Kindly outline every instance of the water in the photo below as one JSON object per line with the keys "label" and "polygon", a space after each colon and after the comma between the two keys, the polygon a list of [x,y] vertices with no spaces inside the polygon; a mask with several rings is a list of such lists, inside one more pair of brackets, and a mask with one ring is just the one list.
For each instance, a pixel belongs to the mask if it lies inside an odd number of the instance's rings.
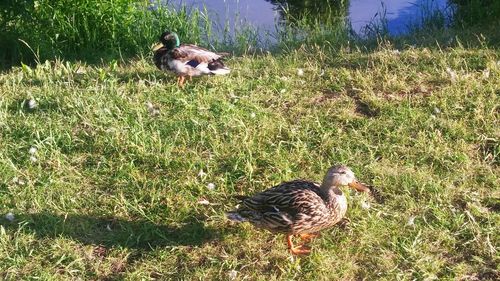
{"label": "water", "polygon": [[[167,4],[177,8],[185,5],[189,8],[207,9],[208,16],[213,22],[216,33],[225,32],[233,35],[235,31],[250,27],[271,35],[285,20],[285,13],[294,17],[305,12],[316,17],[321,17],[325,14],[334,12],[330,7],[334,6],[334,9],[342,9],[338,3],[343,1],[329,0],[317,0],[313,1],[295,0],[166,0]],[[449,8],[446,0],[350,0],[346,11],[338,14],[346,15],[354,32],[362,37],[371,31],[373,26],[382,26],[390,35],[399,35],[409,31],[408,27],[417,24],[425,17],[438,10],[446,12]]]}

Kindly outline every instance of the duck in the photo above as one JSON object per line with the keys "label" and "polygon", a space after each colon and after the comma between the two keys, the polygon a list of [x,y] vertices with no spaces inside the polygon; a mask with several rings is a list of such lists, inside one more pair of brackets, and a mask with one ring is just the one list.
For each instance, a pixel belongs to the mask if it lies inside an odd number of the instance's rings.
{"label": "duck", "polygon": [[175,32],[165,31],[160,35],[159,40],[161,42],[153,47],[153,61],[157,68],[163,71],[171,71],[178,75],[177,84],[183,89],[186,76],[191,80],[193,76],[210,75],[225,75],[230,73],[230,69],[224,65],[222,58],[228,53],[216,53],[192,44],[180,44],[179,36]]}
{"label": "duck", "polygon": [[329,168],[321,184],[307,180],[294,180],[282,183],[252,196],[237,195],[234,197],[240,201],[236,209],[226,213],[228,219],[235,222],[248,222],[258,228],[265,229],[275,233],[285,233],[288,248],[293,255],[305,255],[310,253],[310,248],[304,244],[295,247],[292,240],[292,236],[299,236],[305,243],[318,236],[319,231],[333,226],[343,219],[347,210],[347,200],[340,187],[348,186],[360,192],[371,193],[373,187],[358,181],[351,169],[344,165],[336,165]]}

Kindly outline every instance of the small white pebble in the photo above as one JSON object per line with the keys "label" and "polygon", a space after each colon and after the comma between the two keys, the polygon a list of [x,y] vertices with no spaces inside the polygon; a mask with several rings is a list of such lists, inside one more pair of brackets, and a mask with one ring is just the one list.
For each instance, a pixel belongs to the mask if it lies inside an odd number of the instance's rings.
{"label": "small white pebble", "polygon": [[458,78],[458,77],[455,71],[454,72],[451,68],[448,67],[447,66],[446,71],[450,77],[451,82],[456,82]]}
{"label": "small white pebble", "polygon": [[204,199],[199,199],[197,203],[201,205],[210,205],[210,202],[208,200]]}
{"label": "small white pebble", "polygon": [[31,147],[29,150],[29,154],[34,155],[37,153],[37,148],[35,147]]}
{"label": "small white pebble", "polygon": [[152,104],[151,102],[147,102],[146,105],[148,112],[153,116],[158,116],[160,113],[159,109]]}
{"label": "small white pebble", "polygon": [[408,226],[412,226],[414,225],[415,217],[416,216],[413,216],[409,217],[409,218],[406,225]]}
{"label": "small white pebble", "polygon": [[34,156],[30,156],[30,161],[32,162],[36,162],[39,160]]}
{"label": "small white pebble", "polygon": [[5,217],[7,220],[11,222],[14,221],[15,217],[13,213],[11,212],[10,212],[6,214]]}
{"label": "small white pebble", "polygon": [[14,183],[19,183],[19,179],[17,176],[13,178],[12,181]]}
{"label": "small white pebble", "polygon": [[297,75],[299,76],[303,76],[304,74],[304,73],[303,69],[299,68],[298,70],[297,68]]}
{"label": "small white pebble", "polygon": [[250,115],[251,118],[255,118],[256,116],[256,115],[253,111]]}
{"label": "small white pebble", "polygon": [[371,206],[369,202],[363,201],[361,203],[361,207],[364,209],[369,209]]}
{"label": "small white pebble", "polygon": [[235,270],[230,270],[228,274],[229,280],[235,280],[237,276],[238,272]]}
{"label": "small white pebble", "polygon": [[400,50],[396,49],[394,50],[392,50],[392,54],[399,55],[401,53]]}
{"label": "small white pebble", "polygon": [[213,183],[209,183],[207,186],[208,189],[210,190],[214,190],[215,188],[215,184]]}
{"label": "small white pebble", "polygon": [[432,113],[430,117],[433,119],[436,119],[437,117],[433,114]]}
{"label": "small white pebble", "polygon": [[27,104],[29,109],[35,109],[37,106],[37,102],[33,99],[29,99]]}
{"label": "small white pebble", "polygon": [[284,88],[280,90],[280,93],[283,94],[286,92],[286,88],[285,90]]}
{"label": "small white pebble", "polygon": [[441,113],[441,111],[438,107],[434,107],[433,112],[437,115]]}
{"label": "small white pebble", "polygon": [[489,69],[485,69],[482,74],[482,75],[484,79],[488,79],[490,76],[490,71]]}

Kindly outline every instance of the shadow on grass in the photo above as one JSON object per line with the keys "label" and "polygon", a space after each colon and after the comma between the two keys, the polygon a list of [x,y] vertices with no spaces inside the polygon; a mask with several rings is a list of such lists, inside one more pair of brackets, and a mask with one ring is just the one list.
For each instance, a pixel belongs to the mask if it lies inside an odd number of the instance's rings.
{"label": "shadow on grass", "polygon": [[108,247],[121,247],[147,250],[167,246],[194,246],[201,245],[210,241],[217,240],[221,237],[221,231],[217,229],[208,227],[194,218],[174,226],[157,224],[144,220],[127,220],[115,218],[73,214],[59,215],[43,212],[44,213],[22,214],[16,215],[15,221],[9,222],[4,218],[0,218],[0,224],[8,230],[18,231],[22,233],[34,234],[38,239],[63,237],[77,241],[84,244],[93,245],[102,245]]}

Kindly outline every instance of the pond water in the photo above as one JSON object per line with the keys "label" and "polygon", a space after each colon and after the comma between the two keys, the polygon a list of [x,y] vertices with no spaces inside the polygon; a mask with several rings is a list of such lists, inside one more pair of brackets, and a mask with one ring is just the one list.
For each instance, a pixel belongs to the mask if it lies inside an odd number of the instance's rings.
{"label": "pond water", "polygon": [[[314,17],[320,17],[326,14],[335,12],[339,15],[347,18],[351,25],[354,32],[361,36],[366,35],[367,27],[373,26],[373,23],[384,23],[387,32],[392,35],[398,35],[408,31],[408,26],[415,25],[424,17],[437,10],[445,12],[450,8],[446,0],[319,0],[192,0],[164,0],[167,4],[177,9],[185,5],[188,9],[197,8],[202,10],[206,8],[208,16],[213,22],[214,30],[218,33],[225,30],[231,34],[236,30],[250,26],[269,33],[275,32],[277,27],[286,22],[284,14],[294,17],[300,14],[306,13]],[[348,4],[338,4],[347,2]]]}

